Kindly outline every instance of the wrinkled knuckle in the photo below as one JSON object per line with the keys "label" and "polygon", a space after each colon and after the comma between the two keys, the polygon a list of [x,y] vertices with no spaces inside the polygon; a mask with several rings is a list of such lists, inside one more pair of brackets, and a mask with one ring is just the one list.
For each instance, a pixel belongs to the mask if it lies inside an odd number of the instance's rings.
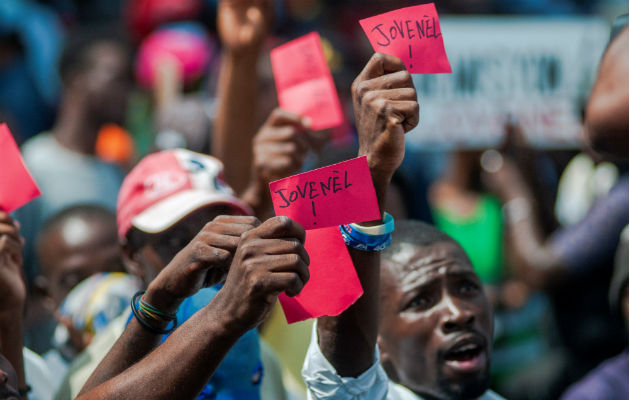
{"label": "wrinkled knuckle", "polygon": [[378,100],[379,96],[378,93],[374,91],[369,91],[364,95],[363,100],[364,103],[371,103]]}
{"label": "wrinkled knuckle", "polygon": [[260,293],[265,291],[265,286],[266,288],[264,281],[260,279],[255,279],[250,285],[251,288],[253,293]]}
{"label": "wrinkled knuckle", "polygon": [[228,251],[216,248],[213,248],[213,253],[215,257],[219,262],[224,263],[229,261],[231,257],[231,255]]}
{"label": "wrinkled knuckle", "polygon": [[374,108],[378,115],[382,116],[386,116],[391,110],[391,105],[386,100],[382,98],[375,102],[374,103]]}
{"label": "wrinkled knuckle", "polygon": [[362,99],[364,99],[361,101],[366,101],[365,97],[370,91],[369,85],[367,81],[361,81],[357,86],[357,95]]}
{"label": "wrinkled knuckle", "polygon": [[358,77],[352,82],[351,87],[351,93],[355,95],[358,94],[359,88],[360,83],[362,82],[360,78]]}
{"label": "wrinkled knuckle", "polygon": [[276,225],[280,228],[284,229],[288,229],[291,226],[292,222],[290,218],[286,216],[276,216],[275,219]]}
{"label": "wrinkled knuckle", "polygon": [[298,254],[292,253],[287,256],[287,260],[290,265],[294,267],[299,265],[301,260],[300,256]]}
{"label": "wrinkled knuckle", "polygon": [[303,286],[303,283],[301,279],[298,274],[293,274],[292,278],[291,278],[289,283],[291,288],[293,288],[294,289],[296,293],[300,291]]}
{"label": "wrinkled knuckle", "polygon": [[372,56],[372,60],[375,62],[384,62],[386,57],[385,54],[378,52],[377,52]]}
{"label": "wrinkled knuckle", "polygon": [[296,253],[302,250],[303,246],[301,242],[299,240],[295,239],[291,241],[291,251]]}
{"label": "wrinkled knuckle", "polygon": [[412,76],[406,69],[402,71],[403,76],[403,80],[407,83],[407,86],[412,87],[413,87],[413,81]]}
{"label": "wrinkled knuckle", "polygon": [[[254,230],[252,230],[254,229],[243,232],[240,236],[240,238],[242,242],[248,242],[252,240],[255,236],[256,234]],[[247,246],[247,244],[242,245],[245,246]]]}
{"label": "wrinkled knuckle", "polygon": [[256,249],[252,242],[248,242],[240,246],[240,251],[242,255],[246,258],[249,258],[255,255],[256,251]]}

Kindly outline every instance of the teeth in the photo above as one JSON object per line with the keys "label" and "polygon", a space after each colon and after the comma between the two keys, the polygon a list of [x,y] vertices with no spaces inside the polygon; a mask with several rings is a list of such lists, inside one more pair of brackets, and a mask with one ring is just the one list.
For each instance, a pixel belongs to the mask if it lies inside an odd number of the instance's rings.
{"label": "teeth", "polygon": [[455,351],[454,353],[460,353],[468,351],[476,350],[479,347],[475,344],[467,344],[460,348]]}

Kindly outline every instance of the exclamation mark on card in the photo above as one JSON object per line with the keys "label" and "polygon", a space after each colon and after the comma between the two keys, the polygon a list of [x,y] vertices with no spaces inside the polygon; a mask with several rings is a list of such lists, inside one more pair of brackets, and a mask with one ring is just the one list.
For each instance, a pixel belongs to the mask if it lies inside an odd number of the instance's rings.
{"label": "exclamation mark on card", "polygon": [[409,69],[413,68],[413,65],[411,63],[412,58],[412,54],[411,45],[409,45],[409,59],[410,57]]}

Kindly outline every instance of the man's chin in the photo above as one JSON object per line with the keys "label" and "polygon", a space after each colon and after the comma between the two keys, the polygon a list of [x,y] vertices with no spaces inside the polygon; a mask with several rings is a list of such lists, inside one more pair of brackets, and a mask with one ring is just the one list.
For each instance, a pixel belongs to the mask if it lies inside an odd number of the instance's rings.
{"label": "man's chin", "polygon": [[441,390],[448,394],[447,398],[460,399],[476,399],[485,393],[488,389],[490,385],[489,365],[483,370],[478,372],[478,373],[467,376],[463,376],[456,378],[442,376],[438,381]]}

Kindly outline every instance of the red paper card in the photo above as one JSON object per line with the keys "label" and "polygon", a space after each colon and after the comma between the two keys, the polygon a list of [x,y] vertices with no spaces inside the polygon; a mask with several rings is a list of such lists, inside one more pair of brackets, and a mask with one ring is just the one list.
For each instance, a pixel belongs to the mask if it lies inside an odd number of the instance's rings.
{"label": "red paper card", "polygon": [[288,323],[324,316],[336,316],[343,312],[363,294],[362,288],[351,259],[338,227],[334,226],[322,229],[310,230],[306,232],[305,247],[309,255],[311,262],[309,266],[310,278],[306,285],[298,296],[292,298],[283,293],[278,297],[282,306]]}
{"label": "red paper card", "polygon": [[375,51],[399,57],[405,64],[410,73],[424,74],[437,73],[452,73],[451,68],[444,47],[443,39],[439,24],[439,20],[434,3],[429,3],[400,9],[364,19],[359,21],[371,44]]}
{"label": "red paper card", "polygon": [[0,124],[0,210],[7,212],[11,212],[22,206],[40,195],[40,191],[25,165],[19,150],[6,124]]}
{"label": "red paper card", "polygon": [[271,51],[270,55],[280,108],[311,118],[313,130],[326,129],[340,125],[344,119],[336,89],[323,53],[319,34],[313,32],[276,48]]}
{"label": "red paper card", "polygon": [[366,157],[364,156],[296,175],[276,181],[270,183],[270,190],[275,212],[278,216],[287,216],[300,223],[306,230],[322,228],[336,225],[380,219],[381,217],[373,184]]}

